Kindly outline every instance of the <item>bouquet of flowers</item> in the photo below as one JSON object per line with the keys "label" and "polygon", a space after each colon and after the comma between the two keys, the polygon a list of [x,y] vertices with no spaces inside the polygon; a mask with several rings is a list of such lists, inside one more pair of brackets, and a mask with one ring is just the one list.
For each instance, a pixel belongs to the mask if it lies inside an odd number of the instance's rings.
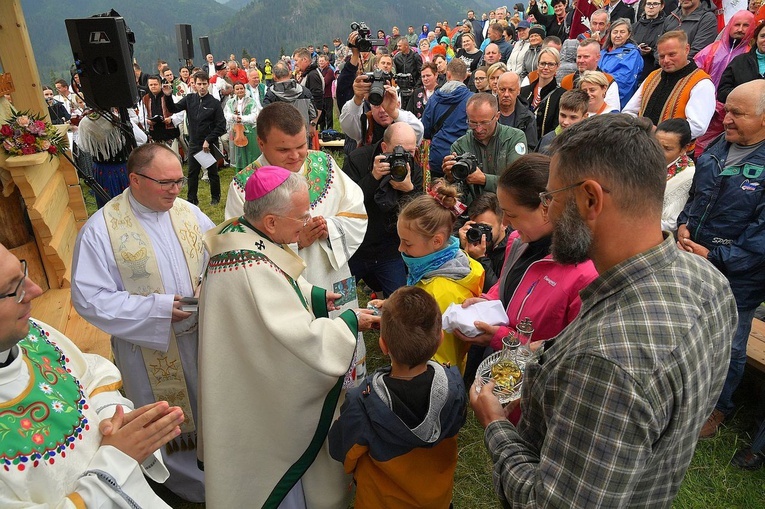
{"label": "bouquet of flowers", "polygon": [[13,156],[28,155],[43,152],[47,152],[52,157],[67,149],[68,141],[66,137],[61,135],[55,127],[44,120],[42,115],[36,114],[29,111],[19,112],[14,110],[7,123],[0,127],[0,140],[3,148],[8,154]]}

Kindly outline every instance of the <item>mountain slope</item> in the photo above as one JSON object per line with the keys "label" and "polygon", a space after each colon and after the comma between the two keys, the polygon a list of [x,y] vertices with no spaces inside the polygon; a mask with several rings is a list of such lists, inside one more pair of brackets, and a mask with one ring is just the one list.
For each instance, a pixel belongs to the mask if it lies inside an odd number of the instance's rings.
{"label": "mountain slope", "polygon": [[68,76],[68,69],[72,62],[72,55],[64,20],[68,18],[83,18],[109,11],[113,7],[124,17],[129,28],[135,33],[136,41],[134,56],[144,69],[156,68],[155,63],[158,58],[166,60],[174,67],[178,67],[175,30],[175,24],[182,23],[192,24],[197,61],[204,60],[199,54],[198,37],[221,25],[233,16],[235,11],[227,6],[205,0],[131,0],[127,2],[116,2],[112,0],[21,0],[41,79],[47,83],[52,73],[59,77]]}
{"label": "mountain slope", "polygon": [[[175,25],[179,23],[191,23],[197,64],[205,61],[198,43],[199,36],[209,35],[213,54],[222,61],[232,53],[240,57],[243,49],[260,60],[277,58],[282,49],[287,54],[300,46],[330,44],[335,36],[344,40],[350,31],[349,24],[353,21],[366,21],[375,36],[378,28],[383,28],[388,34],[393,25],[399,26],[403,34],[410,23],[419,31],[422,23],[429,22],[433,26],[437,20],[447,19],[454,24],[465,17],[467,7],[457,0],[422,0],[418,2],[407,2],[403,0],[377,0],[373,3],[354,0],[230,0],[226,4],[208,0],[21,0],[42,82],[51,83],[58,77],[69,77],[68,70],[73,60],[64,22],[65,18],[83,18],[105,12],[113,7],[123,16],[135,35],[134,57],[146,72],[153,72],[158,58],[166,60],[174,69],[179,66],[176,46]],[[478,13],[488,11],[493,4],[486,0],[475,0],[469,3]]]}
{"label": "mountain slope", "polygon": [[[211,35],[211,50],[216,57],[233,53],[239,56],[243,48],[261,61],[267,57],[273,59],[279,55],[281,48],[288,54],[300,46],[330,44],[333,38],[338,37],[345,40],[350,32],[349,24],[353,21],[365,21],[375,36],[380,27],[390,34],[390,28],[396,24],[405,35],[407,26],[411,24],[418,33],[422,24],[428,22],[434,27],[436,20],[448,19],[452,25],[466,16],[467,8],[458,0],[446,0],[411,2],[400,0],[377,0],[373,2],[359,2],[355,0],[261,0],[247,4],[229,21]],[[486,9],[487,1],[470,2],[479,13]]]}

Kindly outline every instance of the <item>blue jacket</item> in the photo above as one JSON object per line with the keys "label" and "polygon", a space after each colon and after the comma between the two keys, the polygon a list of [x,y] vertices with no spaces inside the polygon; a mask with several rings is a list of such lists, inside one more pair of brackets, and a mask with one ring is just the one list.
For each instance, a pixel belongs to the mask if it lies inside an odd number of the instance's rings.
{"label": "blue jacket", "polygon": [[725,164],[731,144],[721,137],[698,158],[693,184],[687,204],[678,218],[678,224],[686,224],[692,240],[710,249],[708,259],[728,278],[739,309],[750,309],[758,306],[765,298],[765,188],[765,144],[736,166],[725,168]]}
{"label": "blue jacket", "polygon": [[[434,178],[443,176],[442,167],[443,158],[450,153],[451,144],[467,132],[466,102],[474,94],[463,83],[451,81],[447,83],[433,94],[427,104],[421,120],[424,127],[424,138],[431,140],[429,164],[431,173]],[[437,133],[433,134],[433,129],[443,115],[456,103],[456,106],[444,121],[441,128]]]}
{"label": "blue jacket", "polygon": [[608,51],[604,49],[601,52],[601,57],[599,63],[599,67],[602,72],[612,75],[618,86],[621,106],[623,108],[635,92],[640,83],[639,78],[642,73],[644,61],[640,52],[633,42],[628,42],[621,47]]}
{"label": "blue jacket", "polygon": [[[346,473],[353,473],[357,485],[355,507],[398,507],[443,508],[448,507],[452,497],[454,474],[457,461],[457,434],[465,422],[467,396],[460,372],[454,367],[447,368],[430,360],[434,373],[425,419],[413,429],[392,410],[394,395],[382,380],[391,367],[383,368],[365,379],[360,386],[348,391],[339,416],[330,429],[328,437],[330,455],[336,460],[342,462]],[[416,414],[422,409],[409,409],[401,413]]]}

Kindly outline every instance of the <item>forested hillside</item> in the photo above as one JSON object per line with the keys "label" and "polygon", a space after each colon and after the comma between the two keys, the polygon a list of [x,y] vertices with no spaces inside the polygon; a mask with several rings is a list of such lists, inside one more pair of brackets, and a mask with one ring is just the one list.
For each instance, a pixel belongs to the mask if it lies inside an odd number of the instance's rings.
{"label": "forested hillside", "polygon": [[208,35],[216,59],[225,59],[231,52],[240,57],[243,50],[261,60],[278,57],[282,50],[287,53],[307,44],[330,44],[335,36],[346,39],[351,21],[365,21],[376,35],[377,28],[383,28],[388,34],[392,25],[398,25],[405,34],[407,25],[413,24],[418,32],[421,24],[446,19],[453,24],[465,17],[468,6],[474,8],[479,15],[494,4],[484,0],[463,3],[456,0],[424,0],[414,3],[402,0],[376,0],[372,2],[353,0],[255,0],[231,0],[225,3],[201,0],[21,0],[40,74],[44,83],[52,82],[54,77],[67,77],[72,57],[64,19],[87,17],[105,12],[113,8],[123,16],[137,38],[133,56],[145,70],[154,69],[157,58],[166,59],[174,68],[179,65],[176,46],[175,25],[179,23],[191,23],[195,47],[195,63],[202,63],[204,59],[198,43],[199,36]]}

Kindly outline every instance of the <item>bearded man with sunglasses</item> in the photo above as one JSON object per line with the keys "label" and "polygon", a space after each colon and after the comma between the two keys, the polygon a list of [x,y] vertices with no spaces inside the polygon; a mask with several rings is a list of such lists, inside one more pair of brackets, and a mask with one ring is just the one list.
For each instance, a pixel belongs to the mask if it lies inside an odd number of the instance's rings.
{"label": "bearded man with sunglasses", "polygon": [[215,225],[199,208],[178,197],[186,181],[177,155],[162,144],[146,144],[133,151],[128,160],[129,188],[109,202],[84,225],[77,238],[72,271],[72,302],[82,317],[111,335],[115,362],[124,376],[124,387],[127,397],[140,406],[163,400],[183,409],[185,416],[180,435],[161,450],[171,476],[165,485],[179,496],[194,503],[205,500],[203,476],[196,463],[197,381],[197,313],[184,310],[182,299],[194,297],[205,265],[202,234]]}

